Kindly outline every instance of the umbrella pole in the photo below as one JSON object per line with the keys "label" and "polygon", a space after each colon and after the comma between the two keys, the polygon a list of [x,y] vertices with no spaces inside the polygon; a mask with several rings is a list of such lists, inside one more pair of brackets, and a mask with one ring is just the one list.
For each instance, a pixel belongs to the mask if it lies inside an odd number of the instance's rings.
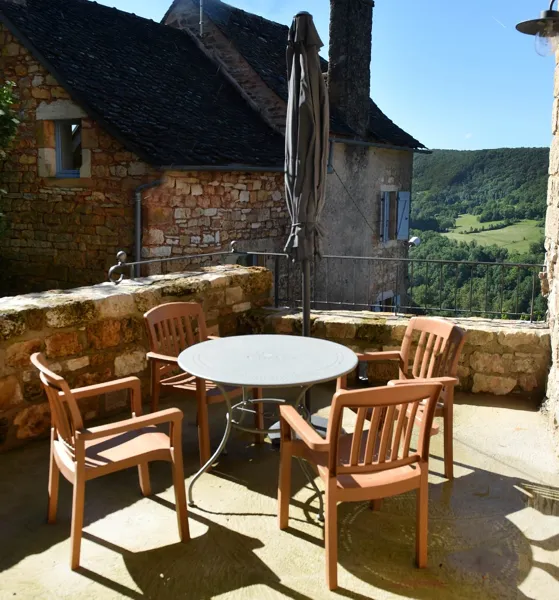
{"label": "umbrella pole", "polygon": [[307,337],[311,337],[311,318],[310,320],[311,312],[311,277],[310,260],[304,259],[302,265],[302,299],[303,321],[303,336]]}
{"label": "umbrella pole", "polygon": [[[302,321],[303,337],[311,337],[311,275],[310,260],[305,258],[302,262]],[[309,415],[311,414],[311,394],[309,389],[305,394],[305,407]]]}

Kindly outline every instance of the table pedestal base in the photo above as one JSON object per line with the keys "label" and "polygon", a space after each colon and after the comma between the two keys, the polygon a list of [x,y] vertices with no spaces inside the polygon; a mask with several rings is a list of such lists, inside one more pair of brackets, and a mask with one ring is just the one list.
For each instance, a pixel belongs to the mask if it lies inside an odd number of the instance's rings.
{"label": "table pedestal base", "polygon": [[[246,412],[251,412],[248,406],[254,401],[246,398],[246,388],[243,388],[243,400],[232,407],[230,398],[225,386],[216,383],[224,398],[227,410],[225,431],[222,439],[215,452],[193,477],[188,487],[188,505],[194,508],[193,488],[198,479],[209,470],[219,457],[224,451],[233,427],[236,429],[249,433],[254,433],[273,434],[275,430],[273,428],[264,430],[260,429],[245,427],[242,424]],[[310,389],[311,385],[303,387],[296,401],[295,407],[299,410],[307,411],[303,404],[306,392]],[[306,471],[306,465],[302,468],[309,481],[319,496],[321,507],[321,515],[323,511],[322,502],[322,495],[314,480]],[[285,401],[277,399],[257,399],[260,403],[283,404]],[[233,418],[233,410],[241,410],[241,416],[237,422]]]}

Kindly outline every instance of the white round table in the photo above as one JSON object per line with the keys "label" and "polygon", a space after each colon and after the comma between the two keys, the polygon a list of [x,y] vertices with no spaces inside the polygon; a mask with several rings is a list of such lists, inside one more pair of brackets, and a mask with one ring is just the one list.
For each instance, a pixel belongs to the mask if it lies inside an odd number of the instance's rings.
{"label": "white round table", "polygon": [[[193,505],[192,489],[199,477],[209,469],[225,448],[232,427],[251,432],[233,419],[233,410],[226,386],[243,387],[243,404],[249,402],[244,391],[248,388],[300,387],[301,391],[296,402],[297,409],[301,407],[306,391],[313,385],[335,379],[348,373],[356,367],[358,361],[355,353],[343,345],[315,338],[281,335],[247,335],[216,339],[196,344],[181,352],[178,358],[178,365],[187,373],[216,383],[223,395],[227,409],[227,421],[224,436],[217,449],[210,459],[194,476],[188,487],[189,504]],[[262,399],[258,402],[283,403],[281,399]]]}

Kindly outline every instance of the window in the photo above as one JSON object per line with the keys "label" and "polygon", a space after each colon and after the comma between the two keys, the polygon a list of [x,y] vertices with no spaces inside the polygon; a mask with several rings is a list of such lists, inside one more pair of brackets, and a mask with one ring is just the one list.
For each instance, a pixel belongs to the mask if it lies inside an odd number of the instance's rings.
{"label": "window", "polygon": [[381,239],[384,243],[394,240],[407,240],[409,236],[410,195],[410,192],[382,192],[381,203],[380,233]]}
{"label": "window", "polygon": [[80,177],[80,169],[82,165],[81,120],[56,120],[55,125],[56,168],[56,176],[66,178]]}

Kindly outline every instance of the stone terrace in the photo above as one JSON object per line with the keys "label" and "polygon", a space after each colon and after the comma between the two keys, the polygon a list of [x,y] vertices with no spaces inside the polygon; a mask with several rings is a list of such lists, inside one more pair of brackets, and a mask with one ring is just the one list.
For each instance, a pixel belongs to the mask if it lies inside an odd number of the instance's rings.
{"label": "stone terrace", "polygon": [[[46,525],[46,497],[48,466],[48,441],[42,441],[0,455],[0,518],[3,542],[0,548],[1,598],[112,599],[122,598],[163,600],[215,598],[237,600],[319,600],[331,598],[390,600],[407,598],[417,600],[506,600],[551,599],[559,597],[559,489],[559,464],[553,452],[545,420],[532,403],[516,398],[458,394],[455,409],[455,478],[452,483],[442,477],[442,435],[432,437],[430,473],[429,532],[429,565],[424,571],[414,566],[415,497],[412,493],[386,500],[380,512],[369,511],[367,503],[344,503],[339,506],[339,591],[331,594],[326,588],[322,526],[315,521],[318,502],[295,464],[293,470],[293,493],[290,528],[281,532],[277,525],[277,501],[278,453],[268,444],[254,446],[251,438],[234,432],[217,468],[200,479],[195,489],[197,508],[189,509],[192,541],[179,544],[170,467],[160,462],[150,467],[154,496],[141,497],[136,468],[92,481],[87,486],[81,568],[76,573],[69,569],[71,487],[62,480],[57,525]],[[198,467],[195,404],[177,397],[168,397],[163,406],[178,406],[186,413],[182,440],[187,483]],[[215,448],[225,428],[223,405],[212,405],[210,412],[212,444]],[[313,392],[313,407],[326,417],[334,388],[325,386]]]}
{"label": "stone terrace", "polygon": [[[0,457],[0,515],[4,543],[0,549],[1,597],[72,598],[287,598],[310,600],[343,596],[357,600],[408,598],[423,600],[532,599],[559,597],[559,507],[559,466],[546,420],[539,410],[549,362],[549,333],[545,327],[512,322],[460,321],[469,333],[460,372],[461,388],[485,393],[457,393],[454,421],[455,481],[442,478],[442,435],[431,438],[429,568],[421,570],[414,568],[415,495],[409,494],[386,500],[380,513],[368,510],[368,503],[346,503],[339,506],[340,591],[330,594],[324,580],[323,530],[316,521],[317,499],[295,467],[290,529],[281,533],[277,527],[278,452],[269,444],[254,446],[252,438],[235,433],[216,468],[202,477],[194,490],[198,506],[189,511],[192,541],[178,544],[170,470],[160,463],[150,466],[154,495],[143,499],[139,494],[136,470],[132,469],[88,483],[81,568],[75,573],[68,568],[71,489],[62,483],[58,524],[45,524],[48,448],[46,439],[14,449],[47,434],[50,414],[28,355],[40,349],[74,387],[134,373],[141,377],[147,399],[146,341],[141,315],[148,309],[165,301],[194,300],[203,303],[211,332],[226,335],[257,332],[300,333],[300,315],[270,309],[271,275],[266,269],[231,266],[84,288],[0,299],[0,426],[2,450],[13,449]],[[407,320],[388,315],[337,311],[313,313],[313,335],[335,340],[358,350],[399,348]],[[183,437],[186,481],[198,470],[195,406],[176,395],[164,398],[164,406],[179,406],[185,413]],[[109,420],[129,410],[124,396],[107,395],[80,407],[88,420]],[[327,418],[334,387],[330,383],[313,390],[313,410]],[[224,405],[212,405],[210,412],[211,444],[215,449],[224,429]],[[395,376],[390,366],[370,372],[371,380],[382,381]],[[278,390],[279,397],[290,398],[291,391]]]}

